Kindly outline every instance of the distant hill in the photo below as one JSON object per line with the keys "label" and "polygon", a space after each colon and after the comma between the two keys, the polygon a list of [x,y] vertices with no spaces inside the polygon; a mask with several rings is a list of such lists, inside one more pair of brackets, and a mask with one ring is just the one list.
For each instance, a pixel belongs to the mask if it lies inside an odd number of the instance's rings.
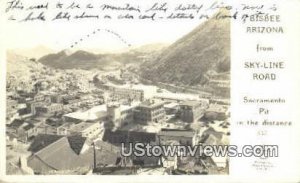
{"label": "distant hill", "polygon": [[31,48],[22,48],[21,50],[21,48],[10,50],[16,54],[26,57],[30,58],[34,58],[39,59],[40,57],[54,52],[53,50],[47,47],[41,45]]}
{"label": "distant hill", "polygon": [[155,52],[159,52],[164,46],[161,44],[155,44],[151,45],[147,45],[140,47],[135,48],[122,53],[113,53],[95,54],[87,51],[79,50],[70,54],[67,53],[67,50],[52,54],[44,55],[46,56],[41,57],[38,61],[46,65],[54,68],[65,69],[71,69],[75,68],[88,70],[91,69],[104,69],[108,67],[120,67],[125,64],[132,63],[142,63],[146,55],[152,54]]}
{"label": "distant hill", "polygon": [[227,72],[230,70],[230,19],[225,19],[221,21],[214,19],[210,19],[197,27],[192,31],[168,47],[158,56],[154,59],[146,62],[142,64],[140,70],[142,78],[156,82],[160,82],[176,84],[191,85],[203,84],[207,82],[207,72],[214,72],[218,73]]}
{"label": "distant hill", "polygon": [[31,80],[31,77],[34,72],[41,71],[44,69],[44,66],[40,63],[33,59],[29,59],[23,56],[21,56],[11,51],[9,51],[6,53],[7,61],[7,78],[11,77],[15,78],[18,82],[26,82]]}
{"label": "distant hill", "polygon": [[160,51],[166,48],[169,45],[162,43],[155,43],[151,44],[148,44],[144,45],[134,48],[133,47],[130,51],[136,52],[147,53]]}

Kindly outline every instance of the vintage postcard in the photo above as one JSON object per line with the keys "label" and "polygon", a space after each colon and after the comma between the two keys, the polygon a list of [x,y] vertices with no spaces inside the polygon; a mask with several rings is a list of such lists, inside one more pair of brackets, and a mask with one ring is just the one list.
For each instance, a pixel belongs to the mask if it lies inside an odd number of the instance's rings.
{"label": "vintage postcard", "polygon": [[248,1],[152,0],[141,1],[129,0],[2,0],[0,21],[1,117],[0,130],[0,182],[171,182],[300,182],[299,132],[300,128],[299,98],[300,64],[300,0],[277,1],[273,0]]}

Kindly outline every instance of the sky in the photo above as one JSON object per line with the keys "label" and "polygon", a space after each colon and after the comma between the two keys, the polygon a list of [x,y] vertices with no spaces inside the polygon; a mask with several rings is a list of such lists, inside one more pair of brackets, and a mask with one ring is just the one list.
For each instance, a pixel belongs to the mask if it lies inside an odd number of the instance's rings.
{"label": "sky", "polygon": [[[30,48],[42,45],[54,50],[70,49],[75,42],[79,43],[72,48],[81,49],[83,48],[104,50],[109,51],[125,49],[130,45],[136,47],[147,44],[158,43],[171,43],[175,41],[191,31],[201,23],[199,22],[190,22],[192,21],[182,22],[158,22],[154,23],[148,22],[138,22],[116,23],[96,24],[92,22],[88,22],[60,24],[45,24],[41,23],[37,24],[11,24],[8,26],[9,32],[6,36],[6,45],[8,49],[21,48]],[[104,31],[107,29],[114,33],[111,33]]]}
{"label": "sky", "polygon": [[[135,20],[131,21],[121,20],[116,21],[114,20],[107,21],[103,20],[85,19],[87,20],[75,21],[63,21],[31,22],[20,22],[6,21],[6,27],[5,44],[8,49],[24,49],[33,48],[39,46],[44,46],[53,50],[58,51],[66,49],[70,49],[75,42],[79,43],[71,49],[95,49],[107,51],[115,51],[125,49],[127,49],[129,45],[136,47],[147,44],[160,43],[172,43],[191,31],[196,27],[202,23],[204,19],[200,20],[162,20],[158,21],[144,20]],[[117,2],[123,4],[128,1],[141,6],[150,6],[156,0],[149,0],[142,3],[138,0],[115,0],[114,3]],[[176,0],[166,0],[170,6],[175,5]],[[177,0],[177,3],[181,3],[185,1],[189,3],[193,1],[187,0]],[[33,0],[21,0],[25,2],[37,2]],[[113,2],[108,0],[102,0],[101,2]],[[114,33],[108,33],[105,29],[112,31]],[[73,0],[65,0],[62,2],[71,1]],[[88,0],[91,1],[100,2],[96,0]],[[43,2],[48,0],[39,0]],[[21,15],[26,17],[27,14]],[[195,0],[199,5],[199,1]],[[16,14],[16,16],[20,16],[20,14]],[[52,13],[55,15],[58,13]]]}
{"label": "sky", "polygon": [[[55,51],[60,51],[65,49],[78,50],[99,50],[103,52],[114,52],[127,49],[129,44],[132,47],[138,47],[144,45],[156,43],[163,43],[170,44],[174,42],[190,32],[202,23],[206,19],[184,20],[161,20],[157,21],[147,20],[102,20],[86,19],[79,21],[63,21],[61,20],[57,21],[35,22],[20,22],[6,21],[5,25],[6,33],[4,42],[7,49],[28,49],[42,46]],[[123,4],[129,2],[138,6],[151,7],[157,0],[149,0],[142,3],[140,0],[116,0],[112,1],[108,0],[104,0],[100,3],[118,3]],[[189,4],[193,2],[198,5],[205,2],[208,6],[215,1],[204,2],[200,2],[197,0],[165,0],[170,7],[170,10],[182,3],[187,3]],[[56,8],[49,10],[51,15],[57,15]],[[16,16],[25,16],[29,13],[27,11],[22,15],[17,11]],[[21,0],[25,3],[36,2],[35,0]],[[89,0],[85,2],[99,3],[99,0]],[[47,1],[53,4],[55,1],[41,0],[37,2]],[[216,10],[215,11],[211,10],[207,14],[214,14]],[[61,2],[73,2],[73,0],[65,0]],[[109,30],[114,33],[109,33],[104,29]],[[75,46],[73,44],[77,42]]]}
{"label": "sky", "polygon": [[[68,49],[76,42],[79,43],[71,49],[94,49],[108,51],[115,51],[127,49],[129,45],[136,47],[147,44],[160,43],[172,43],[191,31],[202,23],[205,19],[185,20],[162,20],[158,21],[144,20],[135,20],[131,21],[121,20],[116,21],[112,20],[107,21],[103,20],[86,19],[79,21],[63,21],[31,22],[18,22],[6,21],[5,26],[6,32],[4,41],[5,45],[8,49],[18,49],[31,48],[39,46],[44,46],[57,51]],[[130,2],[133,5],[140,6],[142,10],[152,6],[154,3],[162,1],[149,0],[141,2],[140,0],[101,0],[88,0],[84,1],[80,0],[75,0],[77,2],[87,3],[91,2],[95,3],[122,4]],[[189,4],[194,3],[198,5],[204,4],[204,7],[209,7],[214,3],[219,1],[180,0],[165,0],[170,7],[170,11],[180,4]],[[22,0],[23,3],[49,2],[54,6],[56,1],[42,0],[37,1],[33,0]],[[53,7],[46,12],[56,16],[58,10]],[[16,10],[15,16],[25,16],[29,13],[27,11],[22,15]],[[209,14],[214,14],[217,9],[207,11],[204,9],[202,10]],[[225,3],[230,0],[225,0],[218,3],[233,4],[235,3]],[[74,0],[63,0],[64,3],[73,2]],[[109,30],[114,33],[108,33],[105,29]],[[99,13],[99,9],[93,9],[98,13]],[[6,14],[9,18],[9,13]],[[83,11],[81,8],[79,11]]]}

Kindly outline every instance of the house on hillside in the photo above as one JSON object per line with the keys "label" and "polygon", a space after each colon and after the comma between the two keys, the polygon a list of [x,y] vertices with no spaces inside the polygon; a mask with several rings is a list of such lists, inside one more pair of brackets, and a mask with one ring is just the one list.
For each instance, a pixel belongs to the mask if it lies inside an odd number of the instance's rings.
{"label": "house on hillside", "polygon": [[24,120],[16,119],[11,123],[12,124],[7,125],[7,132],[15,135],[19,141],[26,142],[31,138],[37,135],[38,131],[36,126],[31,123],[25,122]]}

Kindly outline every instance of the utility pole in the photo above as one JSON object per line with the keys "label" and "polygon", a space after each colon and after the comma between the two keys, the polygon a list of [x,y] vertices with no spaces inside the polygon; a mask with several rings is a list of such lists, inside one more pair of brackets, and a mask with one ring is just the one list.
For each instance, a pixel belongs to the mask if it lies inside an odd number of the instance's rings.
{"label": "utility pole", "polygon": [[96,153],[95,142],[92,143],[93,149],[93,168],[96,169]]}

